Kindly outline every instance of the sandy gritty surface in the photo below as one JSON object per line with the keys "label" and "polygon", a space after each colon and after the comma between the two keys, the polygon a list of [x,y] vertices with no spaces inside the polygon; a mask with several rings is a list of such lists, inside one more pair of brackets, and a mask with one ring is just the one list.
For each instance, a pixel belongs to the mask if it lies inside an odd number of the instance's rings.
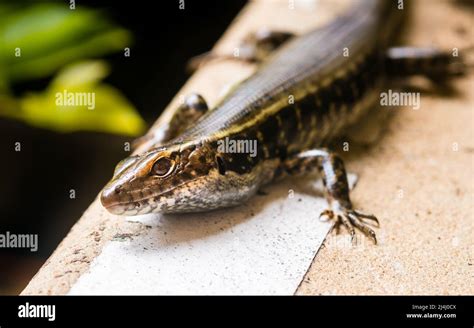
{"label": "sandy gritty surface", "polygon": [[[379,242],[376,247],[363,238],[358,239],[359,245],[351,247],[346,234],[330,234],[315,258],[296,294],[474,294],[473,251],[474,229],[473,193],[474,183],[473,163],[474,149],[474,74],[452,82],[454,91],[438,90],[420,81],[411,81],[421,92],[421,107],[418,111],[408,108],[378,109],[391,112],[382,127],[382,132],[376,142],[368,147],[351,142],[349,151],[346,155],[348,170],[359,174],[359,182],[352,195],[355,207],[378,215],[382,226],[376,230]],[[101,251],[103,245],[115,236],[140,234],[145,228],[138,224],[119,220],[105,212],[96,200],[90,207],[23,292],[25,294],[65,294]],[[456,1],[438,0],[414,0],[413,16],[405,36],[408,43],[418,45],[434,45],[449,49],[469,45],[474,39],[474,11]],[[249,5],[224,36],[217,46],[218,51],[232,50],[244,34],[260,25],[302,31],[313,25],[322,24],[343,8],[334,1],[322,1],[318,8],[321,14],[316,16],[307,10],[288,10],[288,1],[255,1]],[[223,91],[223,85],[230,85],[251,73],[253,68],[247,65],[227,62],[210,64],[202,69],[190,79],[167,109],[170,114],[182,95],[193,91],[202,92],[213,104]]]}
{"label": "sandy gritty surface", "polygon": [[[421,107],[418,111],[410,108],[393,108],[391,117],[385,124],[381,138],[371,147],[348,156],[348,169],[358,173],[360,180],[352,195],[355,206],[378,215],[382,226],[377,231],[380,245],[373,247],[365,240],[357,247],[348,247],[346,240],[330,235],[319,252],[298,292],[302,294],[474,294],[474,278],[473,254],[474,230],[473,192],[474,184],[474,74],[453,82],[453,95],[426,88],[421,90]],[[416,1],[406,39],[411,45],[433,45],[448,49],[469,46],[474,38],[474,18],[473,11],[449,1],[426,1]]]}

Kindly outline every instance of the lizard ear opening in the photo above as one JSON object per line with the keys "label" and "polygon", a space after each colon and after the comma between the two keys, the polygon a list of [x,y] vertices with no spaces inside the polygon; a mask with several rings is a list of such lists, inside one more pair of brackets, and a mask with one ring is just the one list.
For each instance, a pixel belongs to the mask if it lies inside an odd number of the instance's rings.
{"label": "lizard ear opening", "polygon": [[219,174],[224,175],[225,175],[226,169],[225,163],[221,156],[217,155],[216,157],[216,161]]}

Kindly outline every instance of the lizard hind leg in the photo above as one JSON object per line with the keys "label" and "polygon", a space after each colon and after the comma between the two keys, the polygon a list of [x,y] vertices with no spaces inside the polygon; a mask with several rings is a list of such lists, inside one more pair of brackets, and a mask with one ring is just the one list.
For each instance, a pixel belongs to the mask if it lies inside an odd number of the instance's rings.
{"label": "lizard hind leg", "polygon": [[263,63],[271,54],[288,40],[294,36],[294,33],[283,31],[273,31],[266,28],[262,28],[247,35],[242,41],[239,46],[233,54],[219,54],[212,52],[208,52],[191,58],[187,66],[188,71],[193,72],[208,62],[219,60],[235,60],[248,63]]}
{"label": "lizard hind leg", "polygon": [[405,47],[394,47],[388,49],[385,55],[385,62],[386,72],[391,76],[402,76],[423,75],[433,80],[437,80],[452,77],[461,76],[474,67],[474,60],[471,58],[474,52],[474,46],[467,47],[462,49],[453,48],[451,51],[443,50],[431,47],[413,47],[407,46]]}
{"label": "lizard hind leg", "polygon": [[283,171],[289,174],[299,174],[308,172],[316,167],[322,176],[325,192],[329,207],[320,214],[320,218],[332,219],[336,221],[336,227],[342,224],[346,227],[350,234],[353,242],[354,241],[356,228],[377,243],[376,235],[374,231],[365,224],[364,220],[369,220],[373,221],[379,225],[378,219],[375,216],[358,211],[353,208],[349,195],[349,189],[346,172],[342,159],[334,153],[326,149],[316,149],[303,152],[285,161],[283,165]]}

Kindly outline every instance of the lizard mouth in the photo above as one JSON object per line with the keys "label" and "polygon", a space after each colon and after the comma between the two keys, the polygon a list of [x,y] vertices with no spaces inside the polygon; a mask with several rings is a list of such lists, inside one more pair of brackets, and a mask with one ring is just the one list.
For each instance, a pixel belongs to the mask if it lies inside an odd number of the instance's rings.
{"label": "lizard mouth", "polygon": [[148,200],[154,198],[152,197],[148,198],[144,198],[144,199],[126,203],[118,203],[103,205],[111,214],[125,216],[129,216],[145,214],[151,213],[153,209]]}
{"label": "lizard mouth", "polygon": [[120,215],[124,214],[126,210],[125,207],[126,205],[118,203],[117,204],[104,206],[111,214]]}
{"label": "lizard mouth", "polygon": [[107,210],[109,212],[116,215],[128,216],[149,214],[155,212],[166,212],[166,209],[173,205],[174,201],[170,196],[175,190],[187,185],[191,184],[199,179],[197,178],[182,183],[166,190],[158,194],[153,194],[139,198],[128,198],[128,201],[124,201],[123,196],[118,194],[115,190],[115,188],[106,188],[102,191],[100,199],[102,204]]}

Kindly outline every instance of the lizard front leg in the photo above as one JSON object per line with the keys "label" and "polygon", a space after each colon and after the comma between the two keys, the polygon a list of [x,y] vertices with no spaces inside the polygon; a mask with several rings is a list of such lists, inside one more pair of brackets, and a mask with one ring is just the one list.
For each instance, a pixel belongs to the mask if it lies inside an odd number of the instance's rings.
{"label": "lizard front leg", "polygon": [[342,224],[348,229],[353,241],[355,234],[355,227],[377,243],[375,232],[365,224],[364,219],[368,219],[374,221],[378,224],[378,220],[375,216],[363,213],[354,209],[349,196],[349,187],[345,168],[342,159],[336,154],[326,149],[315,149],[303,152],[285,161],[283,165],[283,171],[289,174],[302,174],[317,168],[322,177],[329,208],[321,213],[319,217],[325,217],[336,220],[337,225]]}
{"label": "lizard front leg", "polygon": [[145,135],[137,139],[133,143],[133,148],[136,149],[138,148],[147,149],[153,146],[158,146],[172,139],[181,133],[191,124],[193,124],[208,111],[208,105],[201,95],[193,93],[186,97],[181,105],[176,110],[170,120],[166,121],[163,121],[151,131]]}

